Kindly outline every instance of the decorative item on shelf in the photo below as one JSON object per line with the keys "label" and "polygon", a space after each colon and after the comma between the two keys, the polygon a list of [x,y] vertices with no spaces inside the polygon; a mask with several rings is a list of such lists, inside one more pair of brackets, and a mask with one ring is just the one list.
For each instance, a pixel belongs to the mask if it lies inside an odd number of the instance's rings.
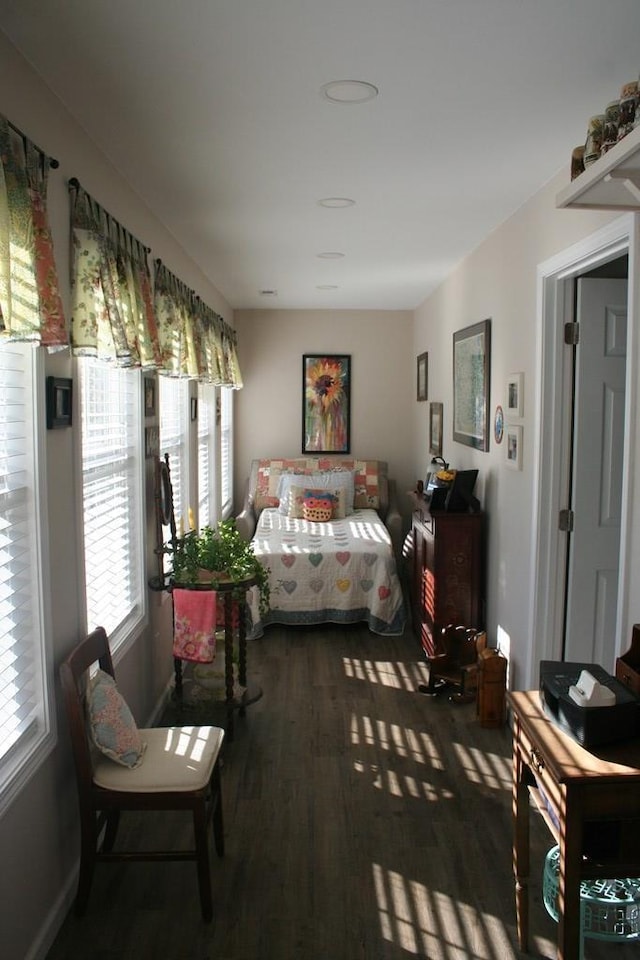
{"label": "decorative item on shelf", "polygon": [[635,125],[636,107],[636,99],[638,95],[638,81],[634,80],[624,84],[621,90],[619,109],[618,141],[622,140],[625,136],[633,130]]}
{"label": "decorative item on shelf", "polygon": [[209,526],[203,527],[199,534],[194,528],[180,536],[176,534],[164,548],[164,553],[170,555],[172,567],[170,577],[173,585],[183,587],[201,587],[209,584],[213,590],[218,583],[237,583],[244,599],[245,593],[244,585],[247,580],[255,580],[260,594],[260,610],[263,615],[269,611],[270,590],[269,573],[254,554],[252,543],[242,538],[233,519],[218,522],[216,530]]}
{"label": "decorative item on shelf", "polygon": [[614,100],[607,105],[604,116],[605,116],[603,133],[602,154],[606,153],[610,149],[616,144],[618,137],[620,113],[620,100]]}
{"label": "decorative item on shelf", "polygon": [[579,145],[572,150],[570,174],[572,181],[576,179],[585,169],[584,161],[585,145]]}
{"label": "decorative item on shelf", "polygon": [[599,114],[591,117],[588,122],[587,132],[584,155],[584,166],[586,168],[595,162],[601,156],[605,118],[604,114]]}

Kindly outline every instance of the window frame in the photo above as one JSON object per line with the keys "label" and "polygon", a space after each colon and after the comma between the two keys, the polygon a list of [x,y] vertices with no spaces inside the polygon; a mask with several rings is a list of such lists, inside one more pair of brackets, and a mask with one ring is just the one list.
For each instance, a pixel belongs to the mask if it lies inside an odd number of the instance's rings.
{"label": "window frame", "polygon": [[32,406],[26,410],[25,423],[31,425],[32,500],[29,507],[33,509],[33,543],[29,546],[32,559],[33,593],[30,598],[35,616],[33,652],[39,663],[37,683],[41,707],[34,732],[27,730],[8,751],[0,766],[0,817],[6,811],[53,750],[57,742],[57,730],[53,679],[54,667],[53,657],[49,537],[48,532],[48,508],[46,474],[46,439],[44,423],[44,358],[42,350],[29,343],[13,343],[10,347],[25,350],[25,365],[30,381],[24,388]]}
{"label": "window frame", "polygon": [[[220,461],[219,472],[219,505],[220,515],[223,520],[227,519],[233,514],[234,494],[233,484],[234,472],[234,396],[235,390],[230,387],[219,387],[220,407],[219,441],[218,446]],[[227,469],[228,497],[223,500],[225,486],[223,446],[226,434],[228,438],[227,459]]]}
{"label": "window frame", "polygon": [[[146,508],[144,481],[145,476],[143,438],[144,411],[143,406],[143,393],[140,368],[116,368],[120,373],[133,377],[129,393],[134,400],[135,420],[131,448],[135,450],[136,466],[132,473],[133,479],[132,488],[134,500],[137,504],[137,514],[133,532],[138,563],[138,574],[139,594],[136,601],[114,630],[109,633],[109,642],[114,662],[118,662],[139,636],[148,622],[147,579],[145,539],[144,535]],[[76,392],[77,415],[75,419],[80,435],[80,441],[77,445],[77,473],[81,494],[79,501],[78,546],[79,568],[79,606],[84,618],[84,632],[89,632],[87,597],[86,592],[86,553],[83,508],[84,502],[84,469],[82,423],[82,398],[83,384],[80,364],[93,358],[79,356],[74,359],[75,379],[78,385]],[[105,361],[104,370],[115,369]]]}

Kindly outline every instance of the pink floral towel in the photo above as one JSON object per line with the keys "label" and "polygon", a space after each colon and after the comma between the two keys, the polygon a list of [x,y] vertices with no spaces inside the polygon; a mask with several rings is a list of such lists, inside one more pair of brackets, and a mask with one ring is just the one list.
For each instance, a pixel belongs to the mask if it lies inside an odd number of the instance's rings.
{"label": "pink floral towel", "polygon": [[182,589],[173,589],[174,615],[174,632],[173,653],[174,657],[193,662],[210,663],[215,659],[215,642],[217,595],[215,591],[207,590],[202,591]]}

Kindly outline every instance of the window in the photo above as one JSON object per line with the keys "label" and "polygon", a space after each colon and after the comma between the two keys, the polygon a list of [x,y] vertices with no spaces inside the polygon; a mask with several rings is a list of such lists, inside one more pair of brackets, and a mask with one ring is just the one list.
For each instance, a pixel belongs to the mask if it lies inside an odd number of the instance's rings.
{"label": "window", "polygon": [[221,465],[221,515],[225,519],[231,515],[233,507],[233,388],[224,387],[220,389],[221,405],[220,449]]}
{"label": "window", "polygon": [[217,432],[216,423],[216,405],[217,395],[215,385],[208,383],[198,383],[198,525],[201,530],[205,526],[215,526],[217,519],[217,491],[218,487],[216,445]]}
{"label": "window", "polygon": [[189,383],[187,379],[159,376],[160,447],[161,455],[169,454],[169,464],[173,496],[174,514],[178,530],[187,528],[190,499],[188,440],[189,434],[188,407]]}
{"label": "window", "polygon": [[38,479],[45,471],[38,469],[38,411],[43,406],[37,388],[44,378],[39,353],[27,344],[5,342],[0,345],[0,812],[10,802],[52,746],[54,739],[48,685],[53,669],[48,662],[41,572],[47,565],[42,532],[46,525],[41,506],[44,502]]}
{"label": "window", "polygon": [[142,506],[143,501],[140,424],[141,418],[140,372],[87,358],[78,359],[82,440],[82,479],[85,585],[87,630],[103,625],[109,637],[112,649],[117,649],[125,640],[133,639],[133,629],[142,619],[144,612],[142,531]]}

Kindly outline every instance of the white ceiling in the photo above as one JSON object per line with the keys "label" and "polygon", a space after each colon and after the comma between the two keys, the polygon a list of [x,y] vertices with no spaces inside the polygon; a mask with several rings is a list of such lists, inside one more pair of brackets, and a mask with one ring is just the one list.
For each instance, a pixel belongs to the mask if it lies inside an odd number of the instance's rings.
{"label": "white ceiling", "polygon": [[[572,147],[583,142],[588,116],[599,112],[640,69],[640,0],[0,0],[0,26],[106,155],[234,307],[410,309],[419,304],[469,251],[569,162]],[[379,97],[359,105],[332,104],[320,95],[324,83],[345,79],[365,80],[379,87]],[[323,209],[316,201],[337,196],[356,200],[349,209]],[[321,252],[344,252],[342,259],[318,259]],[[277,297],[260,295],[263,289],[277,290]],[[325,283],[339,289],[318,290]]]}

